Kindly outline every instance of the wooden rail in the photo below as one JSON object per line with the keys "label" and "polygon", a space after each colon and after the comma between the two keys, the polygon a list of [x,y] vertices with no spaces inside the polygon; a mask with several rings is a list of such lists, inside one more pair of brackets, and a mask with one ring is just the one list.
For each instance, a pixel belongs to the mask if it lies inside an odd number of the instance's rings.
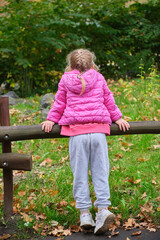
{"label": "wooden rail", "polygon": [[[56,123],[50,133],[46,133],[41,129],[41,125],[37,125],[17,126],[8,126],[0,127],[0,142],[16,141],[21,140],[37,139],[50,138],[64,138],[64,136],[60,135],[60,127]],[[130,130],[125,132],[119,130],[119,128],[114,122],[111,126],[111,135],[120,135],[141,134],[159,134],[160,132],[160,121],[144,121],[138,122],[129,122],[130,126]]]}

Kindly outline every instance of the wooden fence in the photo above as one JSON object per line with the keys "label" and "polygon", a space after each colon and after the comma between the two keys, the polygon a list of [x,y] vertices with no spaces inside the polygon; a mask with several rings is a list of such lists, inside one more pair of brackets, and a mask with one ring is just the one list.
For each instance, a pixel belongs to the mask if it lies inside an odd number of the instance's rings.
{"label": "wooden fence", "polygon": [[[2,142],[2,152],[0,155],[0,168],[3,168],[4,195],[4,216],[7,218],[13,214],[13,170],[20,170],[31,171],[32,165],[32,158],[30,155],[15,153],[11,153],[11,141],[26,140],[33,139],[56,138],[60,138],[65,137],[60,135],[60,128],[56,123],[50,133],[43,132],[41,125],[14,126],[10,126],[9,108],[9,104],[8,97],[0,97],[0,142]],[[160,121],[143,121],[141,122],[130,122],[130,127],[129,131],[124,132],[119,130],[119,128],[114,122],[111,126],[111,135],[119,135],[142,134],[160,134]]]}

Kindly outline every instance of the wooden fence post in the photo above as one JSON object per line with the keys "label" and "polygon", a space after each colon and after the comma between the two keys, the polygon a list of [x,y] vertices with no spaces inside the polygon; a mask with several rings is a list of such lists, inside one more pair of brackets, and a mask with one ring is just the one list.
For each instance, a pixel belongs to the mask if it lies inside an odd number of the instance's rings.
{"label": "wooden fence post", "polygon": [[[13,174],[11,169],[3,169],[3,173],[4,191],[4,217],[10,217],[13,213]],[[10,126],[9,107],[9,101],[8,97],[0,97],[0,126]],[[5,153],[10,153],[11,151],[11,142],[9,141],[2,143],[2,152]]]}

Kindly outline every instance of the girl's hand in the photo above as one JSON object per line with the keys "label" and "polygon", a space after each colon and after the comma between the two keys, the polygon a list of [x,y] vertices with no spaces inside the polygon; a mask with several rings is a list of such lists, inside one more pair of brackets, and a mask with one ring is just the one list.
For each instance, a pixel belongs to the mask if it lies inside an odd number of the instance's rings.
{"label": "girl's hand", "polygon": [[42,130],[45,130],[45,132],[50,132],[51,131],[53,126],[54,126],[55,123],[52,121],[46,120],[48,121],[45,121],[41,123],[42,127]]}
{"label": "girl's hand", "polygon": [[121,118],[116,121],[115,122],[119,127],[122,132],[123,129],[124,133],[126,129],[128,131],[130,127],[129,123],[123,119]]}

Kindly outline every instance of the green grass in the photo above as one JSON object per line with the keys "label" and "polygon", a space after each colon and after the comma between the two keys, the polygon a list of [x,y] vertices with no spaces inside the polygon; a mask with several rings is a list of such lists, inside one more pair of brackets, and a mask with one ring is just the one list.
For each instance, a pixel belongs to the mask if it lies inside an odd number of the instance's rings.
{"label": "green grass", "polygon": [[[79,213],[74,204],[74,200],[72,194],[73,178],[69,161],[68,152],[69,138],[61,139],[46,139],[12,142],[12,151],[17,152],[29,153],[33,155],[33,168],[31,172],[14,171],[14,209],[18,214],[25,213],[31,218],[28,227],[25,227],[27,220],[25,219],[18,222],[20,229],[33,228],[37,222],[40,232],[46,225],[49,226],[54,219],[65,227],[79,223]],[[160,144],[160,135],[139,135],[111,136],[107,137],[109,151],[110,165],[110,187],[112,207],[112,211],[116,214],[122,213],[122,220],[137,216],[140,211],[140,207],[147,203],[151,204],[153,208],[153,212],[151,216],[154,223],[159,224],[160,220],[159,203],[159,194],[160,166],[159,148],[154,147]],[[159,103],[160,97],[159,93],[160,87],[160,76],[145,80],[138,79],[131,81],[124,81],[121,79],[117,82],[109,82],[109,87],[114,93],[115,99],[125,118],[131,121],[160,120],[160,114]],[[39,109],[40,96],[37,96],[26,99],[26,103],[20,104],[10,107],[11,125],[32,125],[41,123],[41,115]],[[92,200],[95,201],[95,195],[90,175],[89,180]],[[1,200],[0,216],[2,219],[3,209],[3,204]],[[0,194],[3,194],[3,187],[0,181]],[[42,164],[44,160],[49,161],[44,165]],[[2,169],[0,169],[0,177],[2,177]],[[45,220],[41,215],[43,212]],[[90,209],[94,213],[95,209]],[[146,193],[145,197],[141,196]]]}

